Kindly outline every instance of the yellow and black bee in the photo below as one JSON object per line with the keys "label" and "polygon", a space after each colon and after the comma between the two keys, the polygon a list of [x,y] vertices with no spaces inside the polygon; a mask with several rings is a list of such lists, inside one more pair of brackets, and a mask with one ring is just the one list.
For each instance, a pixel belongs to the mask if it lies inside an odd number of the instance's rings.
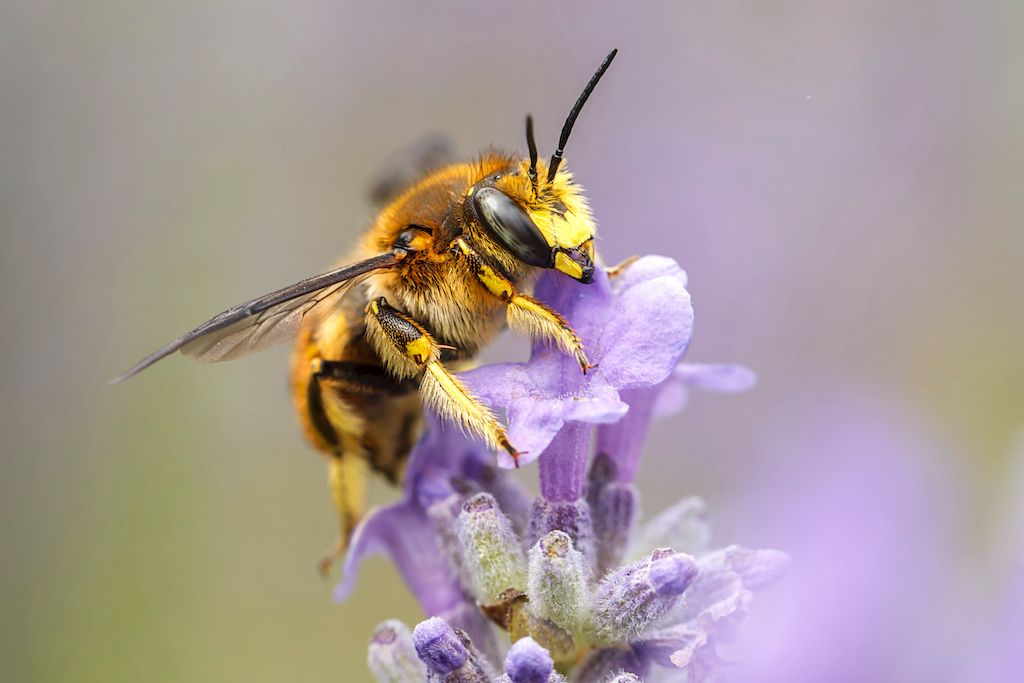
{"label": "yellow and black bee", "polygon": [[529,157],[488,151],[477,160],[436,167],[399,190],[396,183],[381,185],[375,196],[384,206],[356,249],[335,269],[226,310],[153,353],[112,381],[121,382],[176,351],[203,362],[238,358],[296,336],[291,363],[291,386],[295,405],[309,441],[328,456],[330,488],[340,517],[341,537],[319,564],[323,573],[344,549],[363,512],[367,465],[397,483],[421,428],[423,404],[485,441],[492,449],[504,449],[515,459],[519,455],[496,416],[466,389],[452,371],[462,369],[505,326],[534,338],[548,340],[575,357],[584,373],[590,368],[582,342],[560,314],[530,296],[531,287],[542,269],[555,269],[584,284],[593,280],[595,224],[582,190],[561,164],[564,148],[581,109],[617,53],[613,50],[594,74],[567,117],[555,152],[546,164],[539,160],[530,116],[525,123]]}

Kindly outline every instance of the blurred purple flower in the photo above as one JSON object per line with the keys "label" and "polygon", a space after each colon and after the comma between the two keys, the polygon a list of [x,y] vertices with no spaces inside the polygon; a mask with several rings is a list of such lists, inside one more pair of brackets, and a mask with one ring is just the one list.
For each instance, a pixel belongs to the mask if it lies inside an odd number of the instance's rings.
{"label": "blurred purple flower", "polygon": [[788,683],[932,680],[984,680],[979,678],[958,679],[955,672],[972,648],[966,616],[978,612],[976,590],[964,573],[967,541],[973,536],[965,509],[966,489],[937,440],[927,438],[927,431],[903,414],[899,404],[868,392],[853,393],[834,385],[824,391],[806,390],[803,403],[764,418],[772,427],[763,431],[760,448],[742,473],[732,527],[785,548],[795,558],[789,577],[770,597],[771,607],[754,615],[745,627],[746,655],[731,680]]}

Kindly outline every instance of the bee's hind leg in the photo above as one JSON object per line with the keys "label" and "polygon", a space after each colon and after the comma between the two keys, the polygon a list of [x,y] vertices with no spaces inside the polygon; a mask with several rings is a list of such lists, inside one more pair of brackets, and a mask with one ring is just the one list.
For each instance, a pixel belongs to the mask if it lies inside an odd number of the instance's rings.
{"label": "bee's hind leg", "polygon": [[354,530],[361,519],[365,509],[367,465],[360,451],[360,446],[351,435],[360,433],[361,429],[358,416],[333,392],[323,386],[335,380],[333,362],[313,359],[307,395],[307,408],[312,423],[328,448],[328,485],[339,521],[339,535],[337,541],[330,546],[317,564],[318,571],[324,578],[328,575],[333,564],[346,550]]}
{"label": "bee's hind leg", "polygon": [[340,529],[338,540],[329,547],[317,565],[319,573],[324,577],[328,576],[335,561],[346,551],[353,532],[360,521],[365,507],[367,472],[367,464],[363,458],[355,454],[343,454],[338,453],[329,455],[328,472],[328,481],[331,494],[338,516]]}
{"label": "bee's hind leg", "polygon": [[519,452],[510,443],[504,427],[487,406],[469,392],[465,385],[440,362],[441,345],[417,322],[388,304],[381,296],[367,306],[366,316],[368,339],[389,372],[400,380],[420,376],[420,394],[424,403],[443,417],[460,425],[467,431],[481,438],[494,450],[505,450],[518,465]]}

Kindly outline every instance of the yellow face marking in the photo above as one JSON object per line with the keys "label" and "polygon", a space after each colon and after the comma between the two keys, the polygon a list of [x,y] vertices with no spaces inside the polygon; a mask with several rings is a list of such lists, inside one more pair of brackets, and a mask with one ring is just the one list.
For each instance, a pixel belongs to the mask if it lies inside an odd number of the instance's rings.
{"label": "yellow face marking", "polygon": [[[561,247],[567,249],[573,249],[592,239],[594,235],[593,224],[588,220],[583,220],[569,213],[563,218],[555,213],[549,213],[549,223],[550,237],[545,234],[551,246]],[[543,233],[544,228],[539,225]]]}
{"label": "yellow face marking", "polygon": [[555,257],[555,269],[577,280],[581,279],[583,275],[583,270],[581,265],[572,260],[564,252],[558,252]]}

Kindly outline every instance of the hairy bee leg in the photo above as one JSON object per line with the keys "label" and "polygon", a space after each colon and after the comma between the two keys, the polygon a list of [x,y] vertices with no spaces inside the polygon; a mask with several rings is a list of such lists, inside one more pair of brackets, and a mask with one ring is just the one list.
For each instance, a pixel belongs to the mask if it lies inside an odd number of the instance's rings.
{"label": "hairy bee leg", "polygon": [[594,367],[587,359],[581,339],[562,316],[544,304],[527,295],[519,293],[511,282],[482,260],[464,240],[460,238],[454,242],[454,247],[460,255],[467,259],[474,274],[486,290],[506,303],[506,316],[510,328],[534,339],[543,339],[552,341],[563,351],[576,359],[584,373]]}
{"label": "hairy bee leg", "polygon": [[506,313],[509,326],[513,330],[527,335],[534,339],[547,339],[553,341],[562,351],[575,358],[584,374],[595,367],[587,359],[581,339],[562,316],[542,303],[529,296],[516,293],[507,303]]}
{"label": "hairy bee leg", "polygon": [[473,396],[461,381],[444,367],[440,360],[441,345],[417,322],[388,304],[382,296],[368,304],[366,315],[368,339],[390,373],[400,380],[420,376],[420,395],[425,403],[443,417],[460,425],[467,431],[481,438],[494,450],[503,449],[518,463],[519,452],[510,443],[505,429],[488,407]]}
{"label": "hairy bee leg", "polygon": [[323,390],[323,384],[332,382],[338,368],[329,361],[325,361],[317,357],[312,360],[308,392],[308,404],[312,422],[331,449],[328,464],[328,485],[337,514],[339,526],[339,536],[336,542],[330,546],[318,563],[318,571],[324,578],[328,575],[333,564],[346,550],[352,534],[362,517],[365,506],[366,463],[361,453],[361,446],[348,435],[361,433],[359,421],[333,392]]}
{"label": "hairy bee leg", "polygon": [[340,534],[336,543],[329,547],[325,554],[318,563],[318,570],[322,577],[327,577],[333,564],[346,550],[354,530],[361,519],[365,508],[367,469],[366,461],[361,457],[351,454],[331,454],[328,466],[328,479],[330,491],[339,517]]}

